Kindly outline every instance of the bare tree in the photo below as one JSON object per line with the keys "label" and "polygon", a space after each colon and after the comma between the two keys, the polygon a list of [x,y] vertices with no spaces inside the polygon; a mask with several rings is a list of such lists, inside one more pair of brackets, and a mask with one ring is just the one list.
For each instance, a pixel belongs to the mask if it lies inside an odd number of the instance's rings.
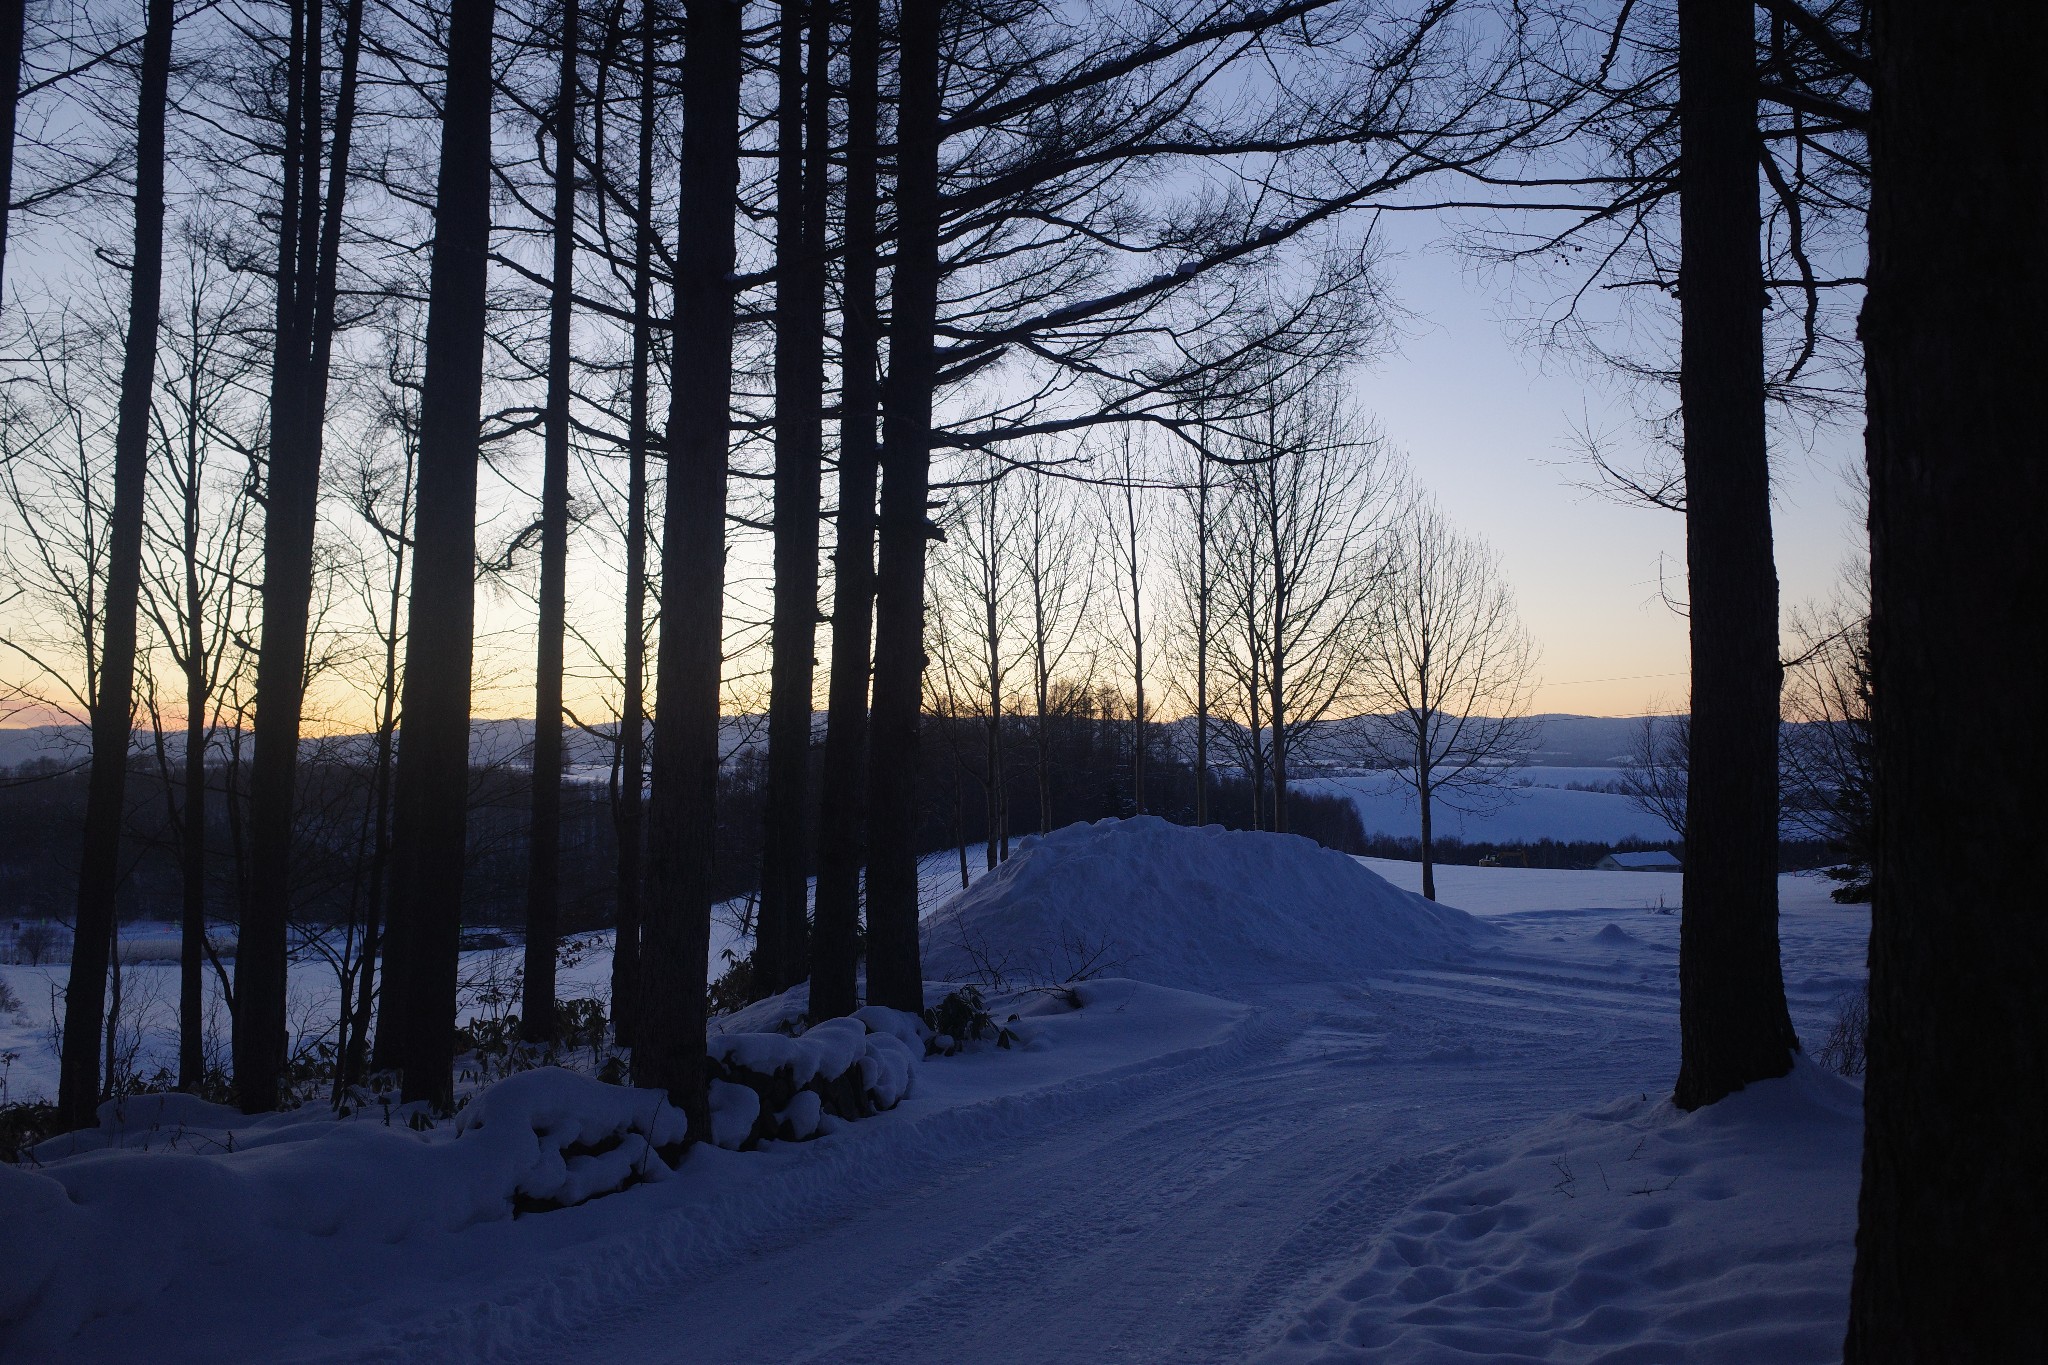
{"label": "bare tree", "polygon": [[1424,896],[1435,899],[1432,817],[1435,804],[1482,800],[1499,789],[1511,768],[1521,760],[1533,735],[1525,713],[1533,685],[1534,646],[1520,619],[1496,552],[1452,528],[1432,500],[1414,496],[1396,523],[1393,580],[1366,654],[1366,681],[1377,712],[1354,730],[1374,757],[1392,768],[1414,792],[1419,803]]}
{"label": "bare tree", "polygon": [[1248,729],[1266,732],[1250,742],[1271,777],[1270,828],[1287,831],[1288,758],[1322,723],[1358,702],[1375,603],[1386,586],[1389,552],[1383,535],[1391,468],[1375,435],[1347,409],[1331,382],[1309,383],[1269,404],[1264,411],[1226,426],[1214,449],[1227,463],[1231,518],[1226,553],[1237,560],[1222,576],[1231,615],[1243,621],[1229,670],[1257,696],[1246,696]]}
{"label": "bare tree", "polygon": [[931,575],[932,610],[930,636],[949,718],[975,717],[983,732],[981,763],[976,773],[985,793],[986,868],[992,870],[1009,855],[1004,723],[1010,673],[1017,662],[1014,591],[1008,576],[1013,564],[1017,524],[1004,495],[1004,466],[984,459],[977,478],[965,484],[941,523],[945,539],[934,557]]}
{"label": "bare tree", "polygon": [[174,12],[172,0],[149,0],[140,64],[135,135],[134,227],[128,315],[114,446],[113,495],[98,675],[92,697],[92,753],[60,1071],[58,1122],[68,1130],[91,1124],[100,1095],[100,1034],[106,1006],[105,989],[115,930],[114,907],[131,728],[151,401],[156,368],[165,209],[165,145]]}
{"label": "bare tree", "polygon": [[879,0],[849,0],[845,170],[842,200],[845,248],[841,274],[841,377],[828,730],[821,776],[817,884],[810,1001],[813,1019],[851,1013],[856,1004],[857,936],[863,847],[875,569],[879,320],[876,314],[879,78],[882,15]]}
{"label": "bare tree", "polygon": [[651,308],[655,238],[654,179],[657,109],[658,12],[655,0],[641,0],[635,134],[635,175],[632,205],[631,328],[628,402],[625,579],[625,626],[622,668],[623,692],[619,725],[619,773],[617,893],[612,984],[614,1036],[621,1046],[630,1046],[639,1008],[645,764],[644,750],[648,509],[649,483],[647,465],[654,341]]}
{"label": "bare tree", "polygon": [[253,365],[239,340],[251,291],[208,254],[208,244],[187,225],[179,304],[160,351],[167,364],[152,420],[158,455],[151,468],[159,497],[146,529],[152,552],[145,561],[144,605],[183,684],[181,777],[173,782],[159,726],[156,745],[170,822],[177,838],[181,878],[181,924],[178,1073],[181,1089],[196,1090],[204,1079],[202,974],[211,951],[207,939],[208,763],[223,716],[223,690],[244,667],[243,637],[250,627],[246,585],[255,570],[256,531],[250,481],[238,470],[221,470],[220,448],[241,455],[253,446],[239,399]]}
{"label": "bare tree", "polygon": [[450,14],[434,237],[422,380],[414,561],[409,600],[402,739],[394,780],[390,899],[392,937],[387,939],[386,990],[398,995],[389,1021],[400,1025],[391,1050],[403,1073],[402,1096],[445,1109],[452,1101],[453,1035],[468,799],[469,725],[473,661],[476,497],[486,305],[494,0],[454,0]]}
{"label": "bare tree", "polygon": [[1145,784],[1150,716],[1146,694],[1148,629],[1146,568],[1150,560],[1151,517],[1143,452],[1128,429],[1117,434],[1117,443],[1098,493],[1107,530],[1102,542],[1109,546],[1116,616],[1108,642],[1131,684],[1131,798],[1133,815],[1146,814]]}
{"label": "bare tree", "polygon": [[1839,850],[1843,864],[1834,871],[1846,884],[1834,894],[1837,900],[1860,901],[1871,898],[1872,840],[1876,773],[1870,714],[1872,669],[1866,571],[1860,563],[1852,571],[1852,589],[1828,604],[1793,613],[1797,653],[1787,662],[1780,749],[1783,820],[1788,825]]}
{"label": "bare tree", "polygon": [[760,920],[753,989],[760,995],[779,993],[805,977],[808,950],[805,830],[810,791],[820,550],[829,142],[829,71],[830,7],[826,0],[783,0],[780,13],[776,212],[777,289],[775,351],[774,598],[767,791],[765,795]]}
{"label": "bare tree", "polygon": [[1688,716],[1648,714],[1638,719],[1627,764],[1622,768],[1619,783],[1623,794],[1637,810],[1666,824],[1683,842],[1686,829],[1686,800],[1690,747],[1690,721]]}
{"label": "bare tree", "polygon": [[402,678],[400,660],[407,602],[409,553],[413,546],[420,422],[417,355],[394,334],[387,363],[388,379],[375,426],[395,443],[395,452],[374,448],[362,451],[350,472],[349,499],[352,510],[371,529],[379,545],[378,574],[364,576],[364,594],[377,647],[378,669],[374,692],[376,721],[367,814],[369,829],[369,861],[363,872],[366,901],[358,970],[352,1004],[341,1029],[336,1087],[361,1082],[368,1063],[373,1001],[381,999],[376,1060],[381,1068],[396,1067],[400,998],[390,989],[388,972],[379,995],[376,968],[389,931],[385,918],[391,845],[392,787]]}
{"label": "bare tree", "polygon": [[580,27],[578,0],[561,0],[555,41],[559,70],[549,132],[554,156],[551,224],[552,259],[545,408],[537,660],[531,770],[532,781],[521,1034],[528,1042],[551,1043],[556,1037],[555,985],[560,916],[559,897],[564,708],[563,681],[569,526],[569,453],[573,347]]}
{"label": "bare tree", "polygon": [[1673,1099],[1686,1110],[1709,1104],[1752,1081],[1785,1074],[1797,1045],[1784,996],[1777,930],[1779,618],[1769,492],[1762,298],[1765,280],[1759,250],[1754,11],[1752,7],[1679,0],[1681,396],[1685,463],[1689,626],[1692,664],[1691,730],[1680,972],[1681,1064]]}
{"label": "bare tree", "polygon": [[1096,587],[1087,521],[1072,496],[1071,485],[1042,472],[1031,475],[1010,505],[1016,508],[1012,547],[1024,602],[1026,645],[1032,692],[1032,759],[1038,794],[1038,832],[1049,832],[1052,820],[1053,729],[1065,708],[1057,704],[1062,691],[1057,685],[1084,636]]}
{"label": "bare tree", "polygon": [[[328,127],[322,49],[324,4],[319,0],[291,0],[282,76],[285,89],[275,265],[276,306],[271,368],[269,439],[264,477],[264,598],[256,684],[255,753],[250,775],[249,849],[251,876],[236,958],[235,1071],[237,1100],[246,1113],[272,1109],[278,1102],[286,1049],[287,955],[293,814],[305,682],[318,504],[332,347],[337,323],[338,273],[361,47],[363,0],[345,0],[343,47],[331,131]],[[323,131],[330,134],[323,196]]]}
{"label": "bare tree", "polygon": [[734,204],[738,175],[743,6],[723,0],[689,0],[685,7],[681,224],[676,275],[671,402],[667,427],[667,475],[645,918],[643,928],[643,981],[632,1062],[638,1083],[663,1088],[686,1115],[692,1140],[709,1138],[704,1038],[720,747],[720,692],[727,472],[732,384]]}

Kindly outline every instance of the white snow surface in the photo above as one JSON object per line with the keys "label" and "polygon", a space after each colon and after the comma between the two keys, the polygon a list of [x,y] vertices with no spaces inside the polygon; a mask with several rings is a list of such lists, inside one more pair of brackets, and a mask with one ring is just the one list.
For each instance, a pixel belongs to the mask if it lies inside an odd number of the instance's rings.
{"label": "white snow surface", "polygon": [[[1434,837],[1515,845],[1544,839],[1614,843],[1625,841],[1666,842],[1677,838],[1665,821],[1644,812],[1616,791],[1583,789],[1588,786],[1613,784],[1621,775],[1617,769],[1534,767],[1509,773],[1500,786],[1471,797],[1440,795],[1431,808]],[[1368,834],[1405,838],[1419,838],[1419,805],[1413,789],[1395,772],[1375,771],[1341,776],[1304,778],[1293,784],[1301,791],[1348,797]]]}
{"label": "white snow surface", "polygon": [[1356,860],[1297,836],[1181,826],[1153,816],[1076,825],[1018,841],[1008,862],[954,898],[925,924],[927,974],[948,979],[983,978],[997,984],[1057,985],[1078,972],[1123,975],[1164,985],[1234,995],[1258,985],[1354,979],[1369,972],[1461,955],[1491,931],[1472,916],[1397,889]]}
{"label": "white snow surface", "polygon": [[[1738,1361],[1783,1365],[1838,1360],[1853,1237],[1861,1090],[1807,1063],[1692,1116],[1665,1102],[1676,1067],[1676,878],[1476,868],[1439,869],[1439,894],[1476,923],[1417,902],[1414,864],[1374,862],[1354,878],[1302,841],[1154,829],[1060,831],[927,920],[927,963],[945,963],[954,909],[1034,943],[1064,922],[1059,877],[1090,898],[1076,923],[1121,925],[1156,980],[1090,979],[1072,990],[991,997],[1019,1043],[918,1062],[914,1090],[896,1109],[853,1124],[820,1115],[817,1139],[744,1153],[698,1146],[676,1171],[571,1208],[511,1217],[510,1189],[569,1178],[575,1158],[629,1149],[563,1138],[641,1121],[630,1089],[582,1110],[579,1077],[482,1092],[482,1130],[387,1128],[376,1110],[339,1123],[320,1108],[255,1120],[176,1096],[131,1109],[40,1170],[0,1170],[0,1360],[869,1362]],[[1796,1026],[1817,1046],[1842,994],[1860,985],[1868,909],[1831,903],[1824,879],[1780,879],[1784,972]],[[869,1056],[922,1038],[901,1015],[867,1020]],[[1282,923],[1212,949],[1194,943],[1241,913]],[[738,1029],[800,1010],[800,989],[729,1021]],[[1319,920],[1333,950],[1304,957],[1291,937]],[[753,1092],[736,1087],[717,1120],[753,1122]]]}

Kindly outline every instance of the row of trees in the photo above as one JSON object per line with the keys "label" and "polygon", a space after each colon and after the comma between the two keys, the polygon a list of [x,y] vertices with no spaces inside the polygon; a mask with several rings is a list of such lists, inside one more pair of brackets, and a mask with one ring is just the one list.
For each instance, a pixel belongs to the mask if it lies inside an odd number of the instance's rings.
{"label": "row of trees", "polygon": [[[362,811],[370,857],[350,1049],[403,1072],[408,1097],[446,1103],[473,692],[493,596],[531,594],[535,657],[527,1033],[549,1037],[564,727],[593,690],[616,755],[622,892],[615,1008],[642,1077],[700,1108],[702,978],[724,710],[751,683],[769,716],[757,981],[767,990],[811,974],[820,1010],[851,1005],[864,904],[870,999],[917,1004],[914,763],[865,764],[869,749],[914,756],[925,694],[926,552],[981,469],[1120,490],[1135,715],[1151,718],[1154,551],[1140,524],[1191,467],[1200,520],[1198,672],[1237,677],[1269,824],[1286,823],[1289,739],[1353,690],[1360,607],[1392,562],[1364,521],[1387,511],[1339,460],[1274,456],[1349,445],[1330,379],[1378,334],[1363,206],[1499,154],[1530,116],[1509,72],[1515,34],[1479,46],[1440,6],[1393,18],[1323,0],[1265,11],[1190,5],[1163,12],[790,5],[759,29],[724,8],[389,8],[290,0],[223,10],[37,11],[25,43],[46,174],[113,147],[69,192],[98,231],[130,185],[125,327],[58,307],[69,221],[35,220],[44,273],[7,313],[24,343],[8,466],[34,607],[11,637],[39,701],[68,681],[96,724],[61,1110],[71,1123],[90,1115],[134,695],[138,678],[153,714],[182,713],[180,820],[203,867],[209,753],[250,745],[234,979],[235,1086],[250,1109],[278,1100],[289,926],[308,809],[299,769],[307,730],[353,678],[375,748]],[[821,644],[831,657],[814,932],[803,894],[812,701]],[[188,960],[206,960],[207,882],[189,877]],[[1228,515],[1268,549],[1235,569],[1216,549]],[[834,533],[829,642],[818,634],[823,528]],[[155,314],[164,263],[186,307],[167,328]],[[102,387],[93,358],[118,337],[120,384]],[[741,567],[756,535],[773,545],[760,587]],[[528,448],[539,463],[537,506],[515,493]],[[569,600],[600,569],[624,590]],[[1045,656],[1034,691],[1050,696],[1062,661]],[[570,678],[572,645],[604,683]],[[1131,782],[1143,808],[1145,744]]]}
{"label": "row of trees", "polygon": [[[732,528],[768,531],[770,759],[760,978],[770,988],[808,971],[821,1014],[854,1003],[856,914],[866,906],[868,999],[919,1005],[914,814],[933,500],[962,465],[1061,462],[1032,444],[1145,430],[1200,461],[1193,496],[1323,368],[1359,353],[1373,333],[1368,210],[1474,205],[1549,224],[1493,245],[1573,280],[1553,333],[1574,335],[1595,282],[1675,308],[1672,357],[1614,356],[1641,379],[1676,383],[1675,465],[1607,476],[1686,515],[1693,666],[1678,1102],[1693,1108],[1791,1065],[1774,905],[1781,649],[1769,510],[1769,409],[1855,402],[1850,314],[1868,205],[1873,563],[1871,678],[1877,829],[1869,1155],[1851,1354],[2027,1354],[2020,1314],[1978,1311],[1988,1283],[2022,1304],[2023,1256],[1986,1264],[1987,1226],[2029,1245],[2031,1122],[1982,1063],[1982,1039],[2034,1036],[2041,932],[2012,918],[2018,859],[1972,858],[1962,877],[1930,856],[2003,830],[2032,847],[2040,623],[2026,617],[2041,479],[2016,397],[2038,365],[2038,239],[2041,15],[2007,7],[1681,0],[1673,7],[1288,4],[1041,7],[959,0],[785,4],[769,24],[744,5],[435,7],[298,0],[224,8],[149,0],[136,15],[79,6],[22,26],[22,75],[6,83],[8,211],[129,202],[79,234],[123,279],[103,336],[117,380],[96,405],[71,405],[51,363],[74,344],[57,311],[6,300],[41,413],[8,429],[86,452],[75,477],[100,500],[75,563],[18,531],[54,600],[77,613],[93,747],[60,1107],[69,1123],[91,1117],[136,678],[153,452],[153,437],[169,202],[224,279],[262,281],[229,350],[255,361],[205,426],[210,442],[242,441],[263,544],[254,662],[251,874],[235,976],[236,1080],[249,1109],[277,1103],[294,774],[313,664],[325,444],[366,409],[336,401],[335,374],[389,373],[368,409],[397,411],[406,518],[372,523],[395,562],[389,633],[404,635],[389,813],[378,1048],[414,1100],[448,1101],[483,481],[539,436],[539,513],[500,530],[504,563],[535,566],[535,849],[554,824],[575,453],[625,535],[618,709],[625,790],[639,790],[641,717],[654,719],[644,864],[627,877],[618,1001],[640,1081],[666,1087],[703,1130],[702,989],[730,618]],[[820,529],[830,515],[835,563],[818,913],[806,923],[789,838],[815,680]],[[1287,784],[1294,634],[1277,572],[1251,631],[1273,789]],[[1116,556],[1133,679],[1147,676],[1135,460],[1110,482],[1133,551]],[[1942,701],[1953,659],[1981,659],[1996,714],[1962,721]],[[1220,501],[1256,512],[1274,554],[1277,460]],[[544,853],[531,870],[530,921],[544,939],[557,892]],[[219,518],[186,514],[185,563],[212,562]],[[380,325],[395,341],[383,366],[351,351]],[[187,628],[178,650],[202,664],[224,647]],[[1982,524],[1964,555],[1939,542],[1963,518]],[[187,580],[186,609],[226,595]],[[651,689],[637,650],[655,637]]]}

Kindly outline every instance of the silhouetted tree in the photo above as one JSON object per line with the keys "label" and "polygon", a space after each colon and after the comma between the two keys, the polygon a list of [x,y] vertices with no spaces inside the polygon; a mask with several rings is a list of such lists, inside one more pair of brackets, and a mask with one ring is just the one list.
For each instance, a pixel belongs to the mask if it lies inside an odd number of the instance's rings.
{"label": "silhouetted tree", "polygon": [[708,1139],[704,1031],[717,812],[727,469],[732,383],[733,289],[743,5],[726,0],[688,0],[685,10],[683,79],[682,220],[678,241],[661,598],[641,991],[633,1057],[636,1082],[665,1089],[686,1115],[693,1140]]}
{"label": "silhouetted tree", "polygon": [[1362,671],[1374,714],[1364,719],[1360,732],[1371,752],[1413,790],[1419,806],[1423,896],[1435,899],[1432,814],[1435,802],[1486,799],[1524,758],[1533,735],[1526,709],[1533,685],[1534,646],[1522,624],[1496,554],[1487,545],[1454,531],[1433,503],[1418,497],[1401,513],[1394,530],[1395,550],[1383,607],[1369,628]]}
{"label": "silhouetted tree", "polygon": [[58,1122],[67,1129],[91,1125],[100,1096],[100,1053],[107,975],[115,931],[115,905],[132,714],[145,495],[162,276],[165,182],[164,158],[174,14],[173,0],[149,0],[139,68],[135,147],[133,254],[115,445],[114,483],[97,682],[92,699],[92,753],[60,1061]]}
{"label": "silhouetted tree", "polygon": [[841,277],[841,381],[828,727],[821,777],[817,884],[810,1001],[812,1019],[848,1014],[855,1008],[861,868],[865,831],[863,788],[867,774],[868,714],[874,589],[877,461],[876,411],[880,329],[876,311],[879,78],[882,21],[879,0],[849,0],[847,128],[843,205],[845,251]]}
{"label": "silhouetted tree", "polygon": [[563,659],[566,616],[569,503],[569,451],[576,222],[579,8],[577,0],[561,0],[557,36],[559,72],[551,132],[554,152],[552,218],[552,277],[549,295],[549,351],[545,405],[537,662],[531,768],[532,788],[521,1033],[529,1042],[551,1042],[556,1036],[555,1005],[556,954],[560,919],[559,899],[563,739]]}
{"label": "silhouetted tree", "polygon": [[826,236],[829,183],[830,8],[825,0],[783,0],[780,23],[776,230],[774,533],[771,683],[760,909],[753,989],[760,996],[777,993],[804,979],[808,955],[806,830],[810,791],[821,509],[823,392],[825,381]]}
{"label": "silhouetted tree", "polygon": [[2048,674],[2048,561],[2040,542],[2048,494],[2037,391],[2048,357],[2048,282],[2039,261],[2048,193],[2048,87],[2038,77],[2048,49],[2048,9],[1977,1],[1936,7],[1881,0],[1873,5],[1874,113],[1869,294],[1861,324],[1867,359],[1872,575],[1871,641],[1877,812],[1862,1192],[1845,1356],[1852,1365],[1941,1360],[2014,1361],[2048,1358],[2048,1326],[2035,1301],[2048,1267],[2048,1190],[2039,1159],[2048,1112],[2042,1019],[2048,1016],[2048,920],[2038,912],[2048,853],[2040,832],[2048,821],[2048,731],[2040,715],[2041,679]]}
{"label": "silhouetted tree", "polygon": [[1773,559],[1763,342],[1764,281],[1758,242],[1759,192],[1754,9],[1724,0],[1679,0],[1681,392],[1692,682],[1680,971],[1681,1064],[1673,1098],[1685,1110],[1709,1104],[1753,1081],[1785,1074],[1797,1045],[1784,996],[1777,927],[1779,657],[1777,582]]}
{"label": "silhouetted tree", "polygon": [[476,500],[489,238],[494,0],[451,0],[421,401],[414,563],[409,603],[401,736],[395,777],[385,990],[399,997],[384,1023],[398,1025],[391,1055],[402,1071],[402,1097],[444,1108],[451,1103],[459,938],[468,807],[469,723],[473,653]]}
{"label": "silhouetted tree", "polygon": [[346,2],[340,79],[322,197],[324,90],[322,0],[291,0],[283,76],[286,94],[275,262],[276,309],[270,392],[270,429],[264,488],[263,608],[257,668],[254,752],[249,781],[249,876],[236,959],[236,1007],[233,1033],[237,1100],[246,1113],[275,1108],[286,1058],[287,932],[290,910],[293,822],[314,570],[314,547],[337,290],[339,255],[362,37],[362,0]]}

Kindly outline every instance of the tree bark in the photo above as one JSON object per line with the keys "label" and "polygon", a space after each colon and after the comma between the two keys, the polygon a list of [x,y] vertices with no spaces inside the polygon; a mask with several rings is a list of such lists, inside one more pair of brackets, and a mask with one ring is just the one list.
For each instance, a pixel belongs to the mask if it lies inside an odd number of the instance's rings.
{"label": "tree bark", "polygon": [[1436,898],[1433,858],[1433,820],[1431,787],[1425,765],[1418,768],[1418,789],[1420,812],[1420,844],[1422,871],[1422,895],[1433,902]]}
{"label": "tree bark", "polygon": [[[822,461],[825,273],[823,255],[829,152],[827,53],[829,10],[817,0],[782,0],[780,43],[776,234],[777,266],[772,657],[761,885],[753,990],[757,998],[781,992],[805,978],[807,877],[804,838],[809,789],[817,614]],[[812,37],[808,83],[804,67],[806,16]]]}
{"label": "tree bark", "polygon": [[889,370],[883,393],[883,436],[875,661],[871,749],[890,761],[870,764],[868,902],[869,1002],[912,1011],[923,1010],[916,847],[919,723],[922,694],[925,557],[930,531],[928,512],[931,419],[936,375],[935,330],[939,265],[939,0],[905,0],[901,8],[896,192],[898,249],[892,286]]}
{"label": "tree bark", "polygon": [[2048,90],[2038,76],[2048,49],[2048,15],[2039,7],[1972,2],[1934,7],[1885,0],[1872,8],[1876,64],[1868,295],[1861,322],[1868,388],[1876,834],[1862,1194],[1845,1358],[1853,1365],[1916,1361],[2048,1360],[2048,1329],[2037,1300],[2048,1271],[2048,1189],[2039,1166],[2047,1126],[2048,922],[2040,915],[2048,752],[2039,706],[2048,665],[2048,565],[2039,540],[2048,502],[2037,393],[2048,359],[2041,326],[2048,290],[2038,258],[2048,223]]}
{"label": "tree bark", "polygon": [[652,341],[650,316],[654,228],[652,220],[657,39],[655,0],[643,0],[640,21],[641,82],[639,90],[633,295],[634,312],[629,405],[624,692],[620,725],[621,798],[617,811],[617,905],[612,978],[612,1005],[615,1043],[630,1047],[639,1007],[642,868],[644,839],[645,709],[647,478]]}
{"label": "tree bark", "polygon": [[845,256],[842,273],[841,402],[828,730],[822,769],[815,926],[812,954],[810,1013],[813,1020],[849,1014],[856,1006],[861,864],[865,831],[864,807],[875,572],[876,416],[879,327],[876,311],[877,124],[881,18],[878,0],[849,0],[847,138],[844,207]]}
{"label": "tree bark", "polygon": [[26,0],[0,0],[0,308],[4,308],[5,261],[12,201],[14,153],[25,30]]}
{"label": "tree bark", "polygon": [[1196,744],[1194,822],[1198,828],[1208,824],[1209,744],[1209,711],[1208,662],[1210,642],[1210,621],[1209,508],[1211,488],[1207,456],[1200,457],[1197,508],[1196,698]]}
{"label": "tree bark", "polygon": [[360,44],[361,0],[350,0],[325,208],[319,195],[322,101],[319,0],[293,5],[277,261],[276,332],[272,356],[270,444],[265,495],[264,578],[250,781],[249,876],[236,957],[233,1047],[238,1102],[246,1113],[276,1108],[285,1065],[287,954],[297,759],[301,728],[329,351],[333,332],[339,239]]}
{"label": "tree bark", "polygon": [[[206,948],[206,753],[211,692],[206,668],[207,648],[204,626],[205,603],[200,583],[202,466],[199,422],[192,420],[183,434],[185,457],[182,557],[185,610],[185,738],[181,848],[181,942],[180,946],[178,1083],[181,1091],[198,1091],[204,1080],[203,1033],[204,1020],[203,971]],[[195,420],[200,409],[195,393],[186,410]],[[188,394],[196,391],[200,382],[196,365]]]}
{"label": "tree bark", "polygon": [[559,85],[554,114],[553,246],[549,357],[545,406],[538,630],[521,1035],[530,1042],[551,1043],[556,1035],[555,1005],[556,949],[559,931],[561,793],[563,758],[563,681],[569,501],[569,434],[574,280],[578,23],[578,0],[561,0]]}
{"label": "tree bark", "polygon": [[115,441],[114,497],[109,529],[108,574],[101,619],[100,667],[91,718],[92,749],[75,916],[73,960],[67,986],[58,1107],[58,1123],[67,1130],[92,1125],[100,1093],[100,1046],[106,1006],[105,992],[113,939],[132,709],[150,414],[159,326],[164,212],[164,151],[174,10],[172,0],[150,0],[142,48],[137,112],[133,250],[130,297]]}
{"label": "tree bark", "polygon": [[493,0],[452,0],[426,331],[415,540],[399,756],[395,775],[390,909],[393,922],[403,924],[403,961],[387,964],[386,990],[401,996],[394,1056],[403,1072],[402,1097],[444,1109],[450,1106],[461,907],[464,880],[474,613],[475,521],[490,215]]}
{"label": "tree bark", "polygon": [[[1280,523],[1280,494],[1277,471],[1270,468],[1262,472],[1268,480],[1268,528],[1273,558],[1273,634],[1269,661],[1271,744],[1271,760],[1273,776],[1273,831],[1288,833],[1286,699],[1287,623],[1289,576]],[[1425,881],[1429,874],[1425,857]]]}
{"label": "tree bark", "polygon": [[1778,590],[1773,558],[1765,429],[1753,6],[1733,0],[1680,0],[1679,60],[1681,143],[1681,391],[1684,425],[1693,737],[1680,961],[1681,1066],[1673,1099],[1685,1110],[1709,1104],[1753,1081],[1786,1074],[1797,1046],[1784,997],[1777,933]]}
{"label": "tree bark", "polygon": [[664,1088],[687,1116],[692,1140],[709,1138],[705,1059],[706,990],[719,762],[721,643],[726,485],[732,373],[734,222],[739,166],[738,128],[743,6],[727,0],[689,0],[685,10],[684,126],[673,370],[667,438],[668,467],[652,774],[642,992],[633,1061],[636,1084]]}

